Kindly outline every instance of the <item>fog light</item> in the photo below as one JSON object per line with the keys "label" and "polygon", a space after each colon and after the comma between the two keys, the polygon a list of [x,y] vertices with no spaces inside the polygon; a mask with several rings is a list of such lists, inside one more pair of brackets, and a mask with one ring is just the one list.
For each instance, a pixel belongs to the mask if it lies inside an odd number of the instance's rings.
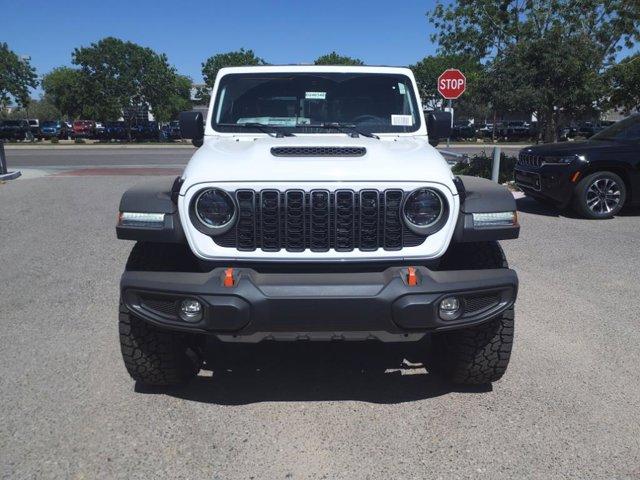
{"label": "fog light", "polygon": [[453,296],[444,298],[440,303],[439,308],[439,316],[444,320],[455,320],[462,314],[462,310],[460,306],[460,300],[456,297]]}
{"label": "fog light", "polygon": [[202,306],[198,300],[192,299],[185,299],[180,304],[180,310],[179,314],[181,319],[187,322],[195,322],[199,321],[202,317]]}

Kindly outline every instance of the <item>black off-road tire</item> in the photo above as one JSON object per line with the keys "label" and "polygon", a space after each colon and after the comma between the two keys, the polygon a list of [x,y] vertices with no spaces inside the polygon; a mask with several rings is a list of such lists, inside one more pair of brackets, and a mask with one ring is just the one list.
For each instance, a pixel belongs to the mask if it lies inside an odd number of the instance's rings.
{"label": "black off-road tire", "polygon": [[[626,200],[626,186],[623,179],[615,173],[606,171],[601,171],[588,175],[578,182],[574,190],[573,203],[574,211],[585,218],[594,219],[606,219],[614,217],[623,207]],[[606,211],[600,213],[589,208],[588,203],[589,187],[598,181],[604,182],[609,181],[614,182],[618,187],[619,191],[618,200],[618,204],[608,212]]]}
{"label": "black off-road tire", "polygon": [[119,332],[121,351],[126,368],[131,377],[136,381],[147,386],[172,386],[184,384],[197,375],[202,365],[202,361],[199,354],[196,350],[195,342],[186,335],[160,329],[130,314],[121,302],[119,320]]}
{"label": "black off-road tire", "polygon": [[[202,360],[197,336],[162,329],[148,323],[132,314],[120,300],[119,315],[119,333],[122,356],[128,372],[134,380],[148,386],[171,386],[183,384],[197,375],[202,365]],[[192,256],[187,246],[139,242],[133,247],[125,269],[141,271],[178,271],[180,267],[197,268],[197,264],[191,264]]]}
{"label": "black off-road tire", "polygon": [[[513,306],[491,320],[478,326],[450,332],[433,334],[430,366],[434,371],[453,383],[470,385],[485,384],[499,380],[504,375],[509,362],[513,344],[514,332],[514,310]],[[498,242],[480,242],[474,243],[452,244],[443,258],[440,266],[441,270],[488,269],[497,268],[509,268],[504,253]]]}

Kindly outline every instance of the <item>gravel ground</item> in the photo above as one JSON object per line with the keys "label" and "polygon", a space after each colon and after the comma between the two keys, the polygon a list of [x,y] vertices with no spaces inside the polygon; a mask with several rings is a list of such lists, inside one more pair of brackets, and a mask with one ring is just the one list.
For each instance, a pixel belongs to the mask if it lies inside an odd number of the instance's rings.
{"label": "gravel ground", "polygon": [[140,177],[51,177],[13,181],[0,186],[0,473],[3,478],[66,478],[357,479],[444,478],[640,478],[640,335],[638,327],[640,304],[640,212],[633,211],[613,220],[597,222],[565,217],[520,199],[522,239],[503,243],[509,260],[520,276],[521,288],[517,305],[515,350],[507,375],[490,389],[456,391],[419,367],[405,364],[422,345],[379,346],[278,345],[274,348],[244,348],[230,351],[227,371],[201,376],[185,390],[166,393],[137,391],[122,364],[117,339],[118,278],[132,244],[115,239],[115,215],[120,194]]}

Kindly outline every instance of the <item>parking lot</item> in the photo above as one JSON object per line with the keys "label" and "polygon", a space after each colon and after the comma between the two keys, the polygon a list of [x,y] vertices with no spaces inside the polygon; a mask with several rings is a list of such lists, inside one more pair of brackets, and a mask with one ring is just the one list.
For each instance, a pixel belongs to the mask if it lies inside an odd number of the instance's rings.
{"label": "parking lot", "polygon": [[640,478],[640,283],[640,211],[629,210],[609,221],[587,221],[544,208],[527,199],[518,200],[522,228],[520,240],[503,242],[507,257],[520,278],[514,353],[507,375],[490,389],[456,389],[427,372],[418,361],[426,345],[291,344],[227,349],[224,369],[203,375],[184,389],[166,392],[137,390],[122,365],[117,336],[118,279],[132,244],[116,240],[114,227],[120,194],[144,176],[177,172],[190,156],[190,148],[97,150],[84,148],[75,150],[8,150],[9,167],[24,169],[23,178],[0,185],[0,343],[0,471],[3,478],[205,478],[224,479],[371,478]]}

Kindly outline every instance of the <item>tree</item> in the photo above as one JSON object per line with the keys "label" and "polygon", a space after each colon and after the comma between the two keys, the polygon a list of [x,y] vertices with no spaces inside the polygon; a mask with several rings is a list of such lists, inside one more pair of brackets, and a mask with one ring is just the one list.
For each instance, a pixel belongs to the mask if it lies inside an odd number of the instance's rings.
{"label": "tree", "polygon": [[6,118],[14,119],[38,118],[41,122],[51,120],[57,120],[61,118],[61,113],[46,94],[40,100],[32,99],[29,102],[28,107],[19,108],[6,115]]}
{"label": "tree", "polygon": [[452,3],[439,3],[427,16],[437,30],[432,38],[444,53],[472,55],[487,64],[491,73],[485,90],[495,108],[508,106],[516,110],[528,108],[536,112],[546,141],[555,140],[558,111],[587,111],[602,99],[602,90],[597,80],[606,65],[611,62],[623,45],[629,47],[640,35],[640,3],[623,0],[609,0],[605,2],[593,0],[459,0]]}
{"label": "tree", "polygon": [[357,58],[354,58],[337,54],[334,50],[330,53],[319,57],[314,61],[315,66],[316,65],[364,65],[363,61]]}
{"label": "tree", "polygon": [[426,107],[431,110],[439,108],[442,104],[442,98],[437,89],[437,79],[446,69],[456,68],[462,71],[467,79],[467,88],[465,92],[459,99],[455,100],[457,114],[461,115],[474,116],[486,116],[486,102],[482,96],[478,95],[478,90],[484,71],[483,67],[477,60],[465,55],[436,55],[426,57],[417,63],[410,66],[414,74],[421,98]]}
{"label": "tree", "polygon": [[169,65],[166,55],[156,53],[152,50],[130,42],[126,42],[110,36],[88,46],[75,49],[73,55],[73,63],[80,67],[82,88],[85,92],[91,92],[92,105],[85,105],[85,113],[91,112],[96,118],[114,120],[122,116],[129,128],[141,107],[148,106],[152,112],[165,112],[171,110],[170,105],[177,93],[179,83],[175,69]]}
{"label": "tree", "polygon": [[6,43],[0,43],[0,106],[7,105],[12,98],[19,105],[26,105],[29,101],[29,97],[30,89],[37,87],[37,78],[35,70],[30,64],[28,59],[21,58],[12,51]]}
{"label": "tree", "polygon": [[44,76],[41,83],[46,96],[56,107],[65,116],[69,119],[78,119],[82,114],[85,101],[85,96],[83,88],[82,74],[80,70],[67,67],[58,67],[53,70]]}
{"label": "tree", "polygon": [[217,54],[210,57],[202,64],[202,74],[206,84],[209,88],[213,88],[217,74],[220,69],[226,67],[264,65],[267,63],[261,58],[256,56],[252,50],[246,50],[242,47],[240,50]]}
{"label": "tree", "polygon": [[613,108],[621,108],[626,114],[640,110],[640,54],[636,54],[626,58],[619,63],[611,67],[607,72],[605,76],[610,94],[608,105]]}
{"label": "tree", "polygon": [[176,75],[174,81],[171,94],[164,103],[156,106],[153,111],[156,119],[163,122],[173,120],[177,117],[180,112],[191,109],[191,102],[190,98],[191,94],[192,81],[189,77],[182,75]]}

